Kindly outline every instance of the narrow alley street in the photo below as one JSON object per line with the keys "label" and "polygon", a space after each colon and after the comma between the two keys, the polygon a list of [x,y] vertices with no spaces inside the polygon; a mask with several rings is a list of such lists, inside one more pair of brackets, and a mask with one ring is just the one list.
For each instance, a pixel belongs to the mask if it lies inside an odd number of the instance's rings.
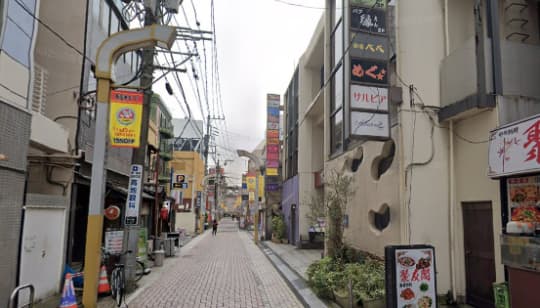
{"label": "narrow alley street", "polygon": [[254,243],[247,233],[238,230],[237,222],[225,217],[220,223],[217,234],[214,238],[209,230],[193,245],[188,245],[174,261],[167,270],[162,272],[160,277],[153,283],[139,291],[128,303],[130,308],[147,307],[302,307],[299,301],[279,274],[266,257]]}

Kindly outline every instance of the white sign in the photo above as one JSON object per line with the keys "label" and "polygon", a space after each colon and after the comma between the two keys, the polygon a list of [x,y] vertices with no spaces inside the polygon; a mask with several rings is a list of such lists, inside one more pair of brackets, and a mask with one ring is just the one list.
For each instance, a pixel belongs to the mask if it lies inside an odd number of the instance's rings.
{"label": "white sign", "polygon": [[143,169],[142,165],[131,165],[131,169],[128,187],[128,193],[126,202],[125,221],[125,225],[138,225],[139,210],[141,190],[142,184],[142,177]]}
{"label": "white sign", "polygon": [[350,128],[352,136],[359,136],[374,137],[389,138],[390,134],[389,119],[389,115],[387,114],[370,113],[366,112],[361,112],[351,111],[351,124]]}
{"label": "white sign", "polygon": [[388,112],[388,89],[386,88],[374,87],[351,84],[350,93],[351,108],[365,109],[368,110],[375,110],[383,112]]}
{"label": "white sign", "polygon": [[536,117],[496,129],[490,133],[488,161],[489,166],[488,175],[491,177],[500,177],[500,176],[540,171],[540,119],[537,115]]}
{"label": "white sign", "polygon": [[123,234],[124,234],[122,230],[118,231],[106,231],[105,234],[105,248],[108,253],[115,254],[119,254],[122,252],[123,246]]}
{"label": "white sign", "polygon": [[434,265],[434,256],[433,249],[429,248],[421,249],[396,249],[395,254],[396,265],[395,268],[396,272],[397,302],[397,307],[436,307],[436,292],[435,283],[436,279]]}

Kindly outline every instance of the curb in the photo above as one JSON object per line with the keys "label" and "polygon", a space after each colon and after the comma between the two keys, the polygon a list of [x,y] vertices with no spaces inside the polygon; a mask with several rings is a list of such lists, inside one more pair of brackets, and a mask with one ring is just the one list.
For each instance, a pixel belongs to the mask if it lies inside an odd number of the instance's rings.
{"label": "curb", "polygon": [[301,303],[306,307],[328,307],[325,303],[316,296],[308,287],[306,282],[298,272],[290,267],[282,258],[263,242],[259,242],[258,246],[267,258],[280,274]]}

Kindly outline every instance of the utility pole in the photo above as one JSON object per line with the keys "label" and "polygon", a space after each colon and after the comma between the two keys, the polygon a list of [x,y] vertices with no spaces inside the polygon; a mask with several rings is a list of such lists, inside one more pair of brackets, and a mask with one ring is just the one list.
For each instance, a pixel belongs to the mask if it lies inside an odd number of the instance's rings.
{"label": "utility pole", "polygon": [[[143,103],[141,125],[140,147],[133,150],[131,165],[143,165],[143,173],[142,180],[146,179],[144,170],[147,152],[148,134],[148,128],[153,91],[152,90],[154,63],[154,53],[155,47],[143,49],[142,70],[142,75],[140,81],[140,86],[143,90],[144,94]],[[128,287],[134,283],[139,232],[140,228],[138,217],[135,224],[125,226],[124,247],[126,251],[131,251],[131,253],[127,253],[125,258],[126,270],[126,279],[128,283]],[[144,26],[146,27],[157,23],[154,13],[158,8],[160,1],[154,1],[155,7],[145,7],[145,15]],[[142,198],[143,189],[141,189],[139,197],[139,202],[136,206],[140,209]],[[158,152],[155,159],[159,159],[157,156]]]}
{"label": "utility pole", "polygon": [[214,215],[214,219],[218,220],[217,219],[217,205],[219,200],[218,195],[219,192],[218,187],[220,180],[219,174],[220,170],[219,160],[217,161],[216,170],[215,186],[214,205],[214,211],[213,209]]}

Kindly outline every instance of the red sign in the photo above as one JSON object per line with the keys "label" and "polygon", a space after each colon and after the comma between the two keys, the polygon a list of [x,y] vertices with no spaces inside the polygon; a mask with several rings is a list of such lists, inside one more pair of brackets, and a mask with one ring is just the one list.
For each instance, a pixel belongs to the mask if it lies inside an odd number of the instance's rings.
{"label": "red sign", "polygon": [[104,216],[109,220],[115,220],[119,218],[120,216],[120,209],[118,206],[112,205],[108,207],[107,207],[104,212]]}

